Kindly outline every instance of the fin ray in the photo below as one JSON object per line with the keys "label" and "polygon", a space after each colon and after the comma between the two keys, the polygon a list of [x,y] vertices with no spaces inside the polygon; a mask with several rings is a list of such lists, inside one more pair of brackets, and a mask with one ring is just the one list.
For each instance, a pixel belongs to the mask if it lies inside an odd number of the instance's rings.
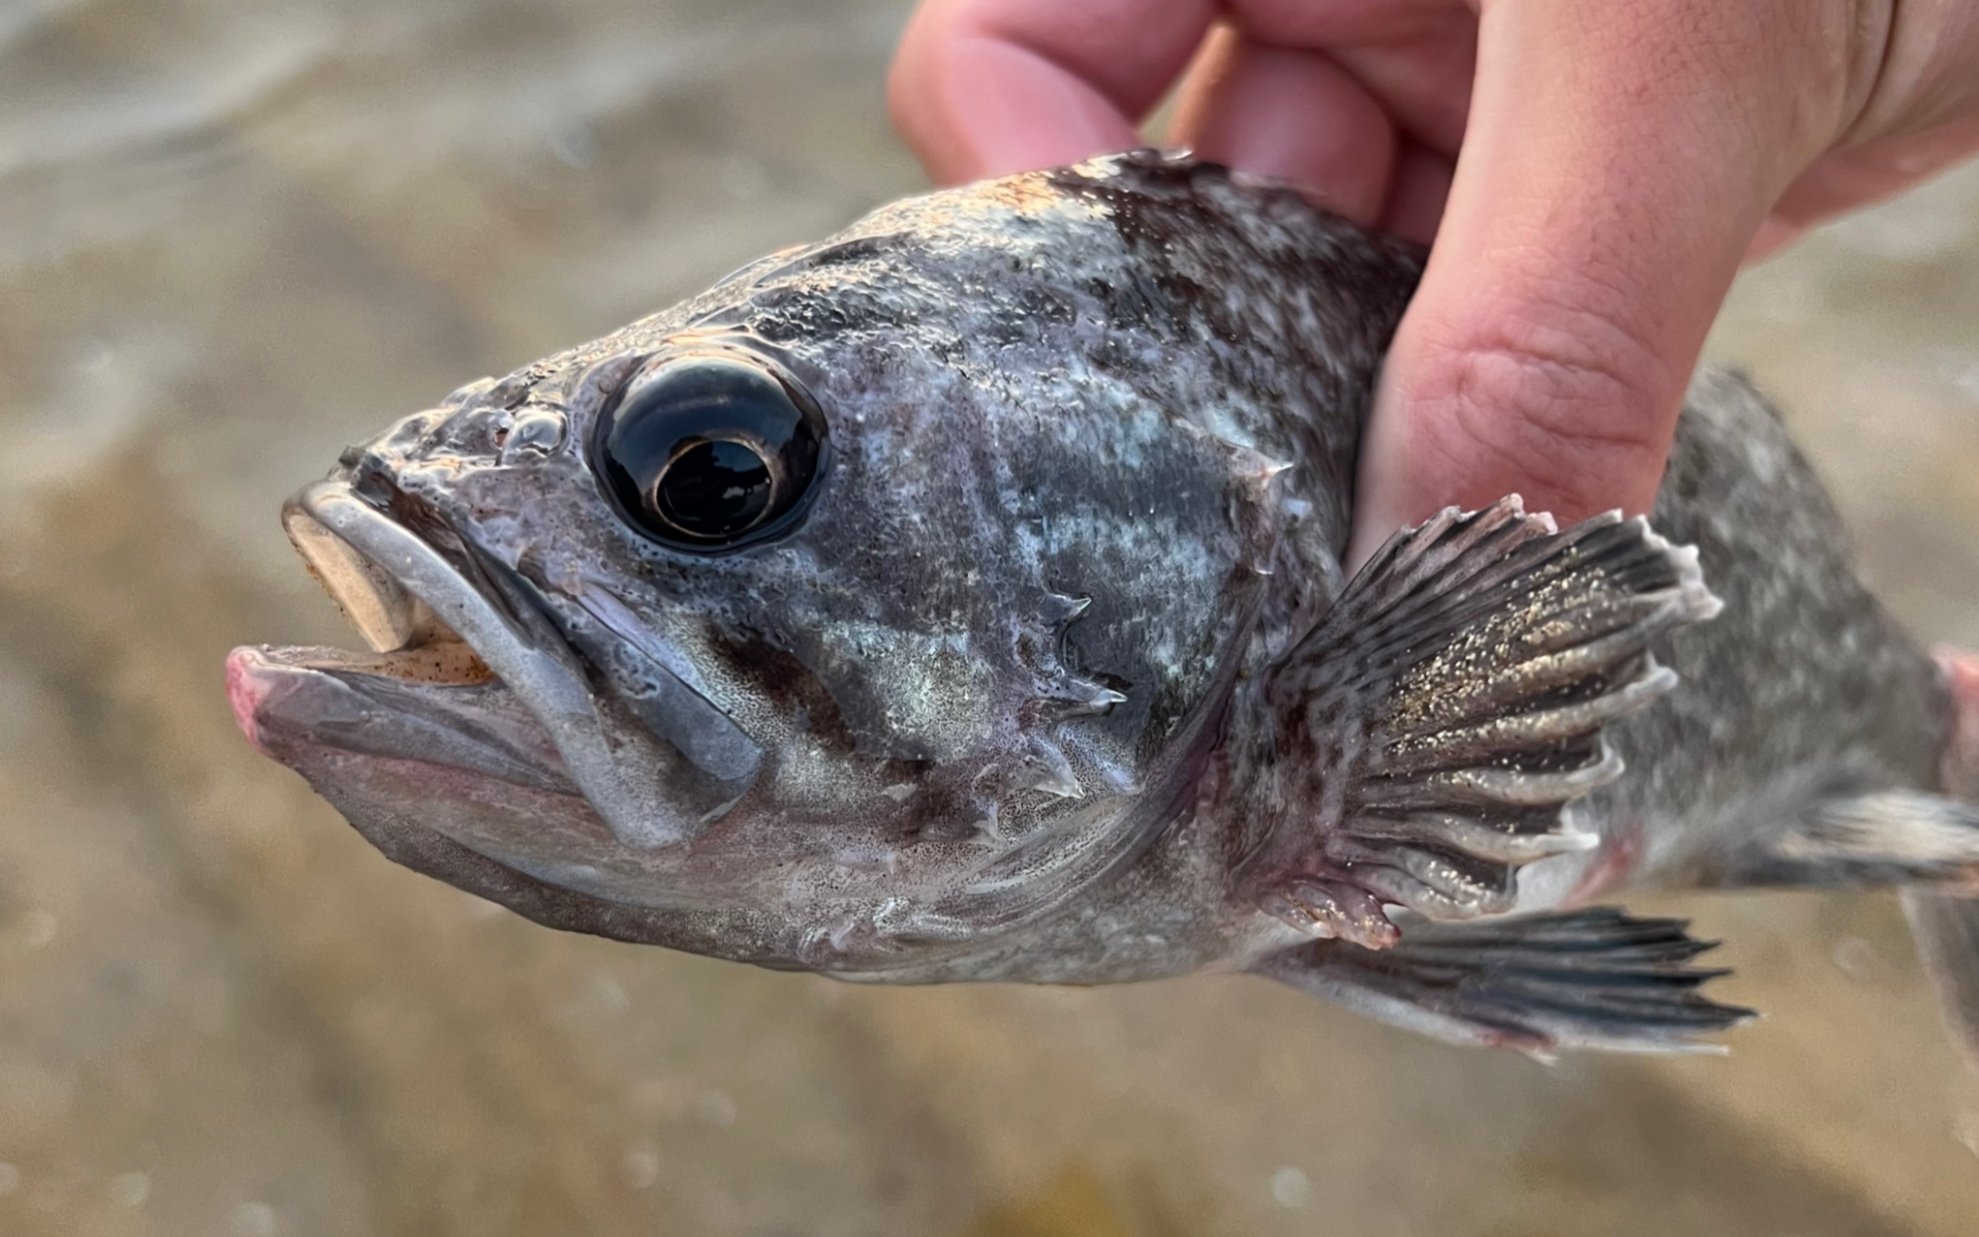
{"label": "fin ray", "polygon": [[1774,886],[1860,887],[1917,883],[1971,887],[1970,892],[1979,893],[1979,805],[1919,791],[1887,790],[1823,800],[1774,828],[1752,834],[1713,876],[1713,883],[1736,887]]}
{"label": "fin ray", "polygon": [[[1476,513],[1450,509],[1390,540],[1348,587],[1330,613],[1273,668],[1267,690],[1278,748],[1265,763],[1268,833],[1244,859],[1240,877],[1258,903],[1297,912],[1285,917],[1307,931],[1376,945],[1391,933],[1366,930],[1365,915],[1342,916],[1341,886],[1352,886],[1433,919],[1465,919],[1510,908],[1520,865],[1589,844],[1561,819],[1564,805],[1622,775],[1622,760],[1602,736],[1602,727],[1649,704],[1677,681],[1649,652],[1653,640],[1682,623],[1710,617],[1719,605],[1703,585],[1694,550],[1672,547],[1641,521],[1609,513],[1559,533],[1549,517],[1526,514],[1515,496]],[[1330,891],[1318,906],[1300,905],[1299,888]]]}
{"label": "fin ray", "polygon": [[1380,1020],[1462,1045],[1511,1047],[1540,1056],[1561,1050],[1713,1053],[1723,1046],[1698,1038],[1743,1024],[1756,1016],[1752,1010],[1717,1003],[1699,989],[1728,972],[1689,964],[1716,943],[1692,939],[1683,920],[1632,918],[1612,907],[1557,914],[1465,924],[1413,924],[1395,946],[1378,952],[1342,941],[1315,941],[1269,957],[1256,968],[1260,973],[1349,1006]]}

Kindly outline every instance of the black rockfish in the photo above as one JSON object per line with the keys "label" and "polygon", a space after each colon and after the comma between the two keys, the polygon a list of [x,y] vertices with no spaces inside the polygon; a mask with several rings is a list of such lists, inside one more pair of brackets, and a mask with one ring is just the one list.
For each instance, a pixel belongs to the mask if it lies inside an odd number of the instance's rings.
{"label": "black rockfish", "polygon": [[1848,571],[1838,519],[1770,411],[1738,378],[1707,372],[1694,384],[1653,519],[1598,518],[1562,532],[1512,499],[1400,533],[1350,582],[1342,577],[1357,443],[1380,359],[1419,274],[1421,254],[1221,168],[1143,152],[931,194],[881,209],[833,239],[766,257],[681,305],[499,379],[476,382],[357,448],[286,508],[287,532],[374,651],[244,648],[230,660],[230,695],[248,737],[301,774],[389,857],[550,925],[772,966],[878,981],[1118,982],[1213,969],[1256,971],[1438,1037],[1522,1047],[1682,1048],[1746,1015],[1706,999],[1682,923],[1631,919],[1606,903],[1646,887],[1904,884],[1927,952],[1969,1024],[1979,1018],[1978,814],[1979,673],[1921,654]]}

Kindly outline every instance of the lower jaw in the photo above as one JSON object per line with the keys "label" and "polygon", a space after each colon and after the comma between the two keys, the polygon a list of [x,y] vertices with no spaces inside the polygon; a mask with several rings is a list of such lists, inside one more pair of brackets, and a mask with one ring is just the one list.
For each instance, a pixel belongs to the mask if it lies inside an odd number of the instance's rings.
{"label": "lower jaw", "polygon": [[239,729],[256,749],[296,768],[302,752],[413,758],[436,770],[457,767],[462,773],[572,795],[578,792],[562,766],[551,738],[525,708],[460,646],[383,655],[355,655],[332,649],[247,647],[236,649],[227,660],[227,692]]}

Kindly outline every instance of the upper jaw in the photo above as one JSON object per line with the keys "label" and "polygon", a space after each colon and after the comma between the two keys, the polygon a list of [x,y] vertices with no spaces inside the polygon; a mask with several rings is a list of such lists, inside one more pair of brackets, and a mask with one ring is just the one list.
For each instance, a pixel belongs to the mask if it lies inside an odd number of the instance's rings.
{"label": "upper jaw", "polygon": [[[642,850],[688,842],[706,830],[710,819],[681,810],[677,803],[686,760],[678,750],[657,740],[608,695],[592,689],[578,657],[535,603],[520,578],[474,582],[432,545],[360,496],[347,482],[332,479],[303,489],[283,510],[288,534],[367,642],[384,656],[369,667],[400,677],[419,651],[462,641],[474,656],[456,660],[463,671],[473,673],[469,660],[500,680],[549,736],[562,769],[621,845]],[[275,698],[276,678],[308,669],[308,658],[282,665],[268,653],[243,650],[230,662],[230,689],[250,737],[257,737],[263,707]],[[352,660],[337,668],[362,673],[367,666]]]}

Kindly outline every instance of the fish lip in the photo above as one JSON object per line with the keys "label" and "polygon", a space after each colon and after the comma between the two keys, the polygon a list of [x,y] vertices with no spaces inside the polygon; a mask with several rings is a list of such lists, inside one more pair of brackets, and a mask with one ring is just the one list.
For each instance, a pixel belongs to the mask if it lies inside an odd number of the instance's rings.
{"label": "fish lip", "polygon": [[292,540],[373,650],[382,654],[406,649],[435,628],[443,629],[475,651],[504,685],[526,697],[544,670],[536,651],[484,594],[435,547],[365,498],[346,482],[332,479],[305,487],[284,506],[283,523]]}
{"label": "fish lip", "polygon": [[551,736],[529,715],[526,725],[494,704],[513,695],[494,677],[440,679],[400,673],[386,659],[359,655],[337,648],[252,646],[235,649],[227,661],[227,691],[239,728],[257,751],[298,767],[312,763],[311,751],[332,751],[347,756],[413,760],[469,775],[563,796],[580,796],[553,747]]}
{"label": "fish lip", "polygon": [[619,843],[642,850],[685,843],[705,832],[711,821],[672,810],[664,785],[664,772],[684,759],[670,747],[646,760],[625,749],[640,742],[590,687],[575,652],[541,615],[509,614],[432,544],[358,493],[346,480],[327,480],[304,488],[284,507],[284,523],[301,551],[371,645],[415,638],[443,629],[462,640],[549,733],[566,772]]}

